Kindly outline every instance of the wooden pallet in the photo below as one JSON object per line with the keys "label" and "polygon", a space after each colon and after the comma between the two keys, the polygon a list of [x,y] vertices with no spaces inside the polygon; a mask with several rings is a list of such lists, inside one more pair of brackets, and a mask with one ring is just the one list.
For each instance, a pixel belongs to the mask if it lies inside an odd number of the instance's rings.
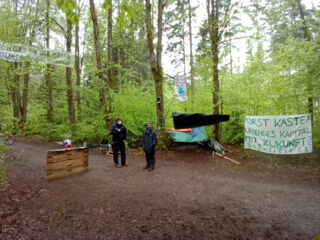
{"label": "wooden pallet", "polygon": [[59,149],[51,150],[47,152],[47,156],[46,177],[47,180],[52,180],[66,177],[88,171],[88,164],[89,166],[88,157],[89,153],[88,148],[82,147],[77,147],[79,148]]}

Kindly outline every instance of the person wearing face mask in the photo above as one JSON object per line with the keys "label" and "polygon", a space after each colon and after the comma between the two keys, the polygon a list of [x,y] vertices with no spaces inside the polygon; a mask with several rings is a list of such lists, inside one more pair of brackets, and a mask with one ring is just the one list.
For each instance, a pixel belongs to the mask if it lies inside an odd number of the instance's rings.
{"label": "person wearing face mask", "polygon": [[146,129],[143,133],[142,138],[142,143],[144,148],[146,159],[147,164],[144,168],[144,169],[148,169],[150,171],[154,170],[155,162],[155,148],[157,141],[157,137],[156,132],[152,129],[151,124],[149,121],[146,125]]}
{"label": "person wearing face mask", "polygon": [[[113,155],[114,162],[116,167],[127,166],[129,165],[126,162],[126,156],[125,141],[127,137],[127,131],[126,127],[122,124],[122,119],[121,117],[117,117],[116,119],[116,123],[112,125],[110,132],[110,133],[113,137],[113,144],[112,144],[114,152],[114,157]],[[120,149],[121,157],[121,164],[120,166],[118,159],[119,151]]]}

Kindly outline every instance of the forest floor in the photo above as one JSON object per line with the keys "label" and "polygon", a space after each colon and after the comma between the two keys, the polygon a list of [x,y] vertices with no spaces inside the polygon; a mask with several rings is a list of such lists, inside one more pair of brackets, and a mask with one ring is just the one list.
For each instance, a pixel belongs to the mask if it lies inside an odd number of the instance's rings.
{"label": "forest floor", "polygon": [[211,154],[197,146],[184,146],[165,152],[156,152],[156,169],[152,173],[142,169],[145,164],[144,155],[136,150],[130,151],[127,157],[128,167],[115,168],[111,156],[104,155],[97,149],[89,149],[89,171],[74,176],[52,181],[46,181],[46,152],[62,146],[36,139],[19,138],[10,151],[11,158],[7,161],[8,187],[0,192],[0,239],[28,240],[34,239],[178,239],[314,239],[320,234],[320,152],[301,155],[282,156],[270,155],[249,151],[243,152],[238,147],[230,145],[224,146],[230,151],[226,156],[242,163],[239,165],[215,155],[212,159]]}

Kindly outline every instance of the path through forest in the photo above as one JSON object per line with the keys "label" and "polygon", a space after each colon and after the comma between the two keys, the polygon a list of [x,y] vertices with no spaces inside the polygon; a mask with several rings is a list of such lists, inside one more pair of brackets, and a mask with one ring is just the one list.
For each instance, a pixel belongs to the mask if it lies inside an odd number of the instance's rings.
{"label": "path through forest", "polygon": [[[229,156],[241,162],[239,166],[218,157],[211,159],[209,153],[195,146],[182,147],[165,153],[157,153],[156,171],[149,172],[142,169],[145,163],[142,154],[132,150],[127,157],[129,166],[118,169],[114,167],[111,156],[105,156],[96,149],[91,149],[89,157],[89,172],[58,180],[45,181],[46,151],[58,147],[58,145],[35,139],[18,139],[10,153],[15,157],[7,163],[9,184],[8,189],[0,193],[0,239],[292,239],[312,239],[320,235],[320,187],[319,174],[313,170],[320,160],[313,156],[304,161],[299,157],[293,157],[287,161],[279,161],[275,158],[267,160],[259,156],[243,158],[238,149],[232,149]],[[304,162],[303,166],[292,165],[293,161]]]}

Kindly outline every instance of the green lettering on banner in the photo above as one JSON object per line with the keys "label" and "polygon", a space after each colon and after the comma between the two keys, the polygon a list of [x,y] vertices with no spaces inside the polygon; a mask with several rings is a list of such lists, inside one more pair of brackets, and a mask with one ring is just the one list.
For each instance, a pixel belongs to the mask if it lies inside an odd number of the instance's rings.
{"label": "green lettering on banner", "polygon": [[305,120],[310,120],[305,116],[299,116],[295,117],[289,117],[285,119],[284,118],[280,119],[274,119],[274,127],[281,127],[286,126],[286,127],[302,125],[303,124],[307,121]]}
{"label": "green lettering on banner", "polygon": [[252,142],[256,143],[256,138],[255,137],[247,136],[245,138],[246,143],[247,142]]}
{"label": "green lettering on banner", "polygon": [[312,152],[312,132],[311,119],[309,114],[301,115],[275,116],[253,116],[251,117],[245,116],[245,148],[248,148],[264,152],[276,154],[294,154],[308,152]]}
{"label": "green lettering on banner", "polygon": [[267,126],[267,121],[270,119],[258,119],[246,117],[245,119],[245,123],[248,123],[250,125],[254,125],[259,127],[266,126]]}
{"label": "green lettering on banner", "polygon": [[278,127],[276,126],[282,127],[280,125],[280,121],[282,120],[276,120],[275,118],[274,123],[274,127]]}

